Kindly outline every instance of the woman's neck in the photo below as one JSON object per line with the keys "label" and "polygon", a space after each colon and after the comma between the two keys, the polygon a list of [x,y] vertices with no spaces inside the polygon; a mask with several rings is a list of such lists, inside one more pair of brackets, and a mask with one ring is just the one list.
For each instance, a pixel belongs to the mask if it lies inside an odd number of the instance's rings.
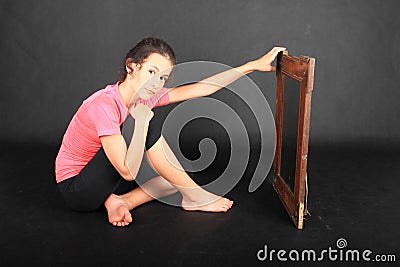
{"label": "woman's neck", "polygon": [[137,94],[136,95],[136,90],[125,80],[118,85],[118,89],[121,96],[123,102],[127,108],[130,108],[130,106],[137,102],[137,101],[139,98]]}

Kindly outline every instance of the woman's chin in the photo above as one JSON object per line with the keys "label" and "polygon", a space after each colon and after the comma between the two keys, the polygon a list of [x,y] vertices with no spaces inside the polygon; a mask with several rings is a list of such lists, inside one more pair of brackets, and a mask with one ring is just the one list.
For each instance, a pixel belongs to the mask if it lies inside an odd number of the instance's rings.
{"label": "woman's chin", "polygon": [[148,93],[144,91],[144,92],[139,93],[139,97],[144,100],[149,100],[152,96],[153,98],[154,94]]}

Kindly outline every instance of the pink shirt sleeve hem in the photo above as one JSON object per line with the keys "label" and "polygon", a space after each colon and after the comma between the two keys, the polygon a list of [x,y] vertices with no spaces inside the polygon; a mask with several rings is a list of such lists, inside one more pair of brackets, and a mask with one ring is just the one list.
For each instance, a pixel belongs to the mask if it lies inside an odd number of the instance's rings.
{"label": "pink shirt sleeve hem", "polygon": [[104,136],[111,135],[121,134],[120,130],[116,129],[105,129],[98,132],[98,137]]}

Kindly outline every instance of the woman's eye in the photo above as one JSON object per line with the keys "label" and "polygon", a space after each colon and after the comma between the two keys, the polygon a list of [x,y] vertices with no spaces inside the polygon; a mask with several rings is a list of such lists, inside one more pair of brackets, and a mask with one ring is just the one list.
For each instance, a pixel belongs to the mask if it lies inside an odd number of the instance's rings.
{"label": "woman's eye", "polygon": [[161,80],[165,82],[167,79],[166,77],[160,77]]}
{"label": "woman's eye", "polygon": [[151,70],[149,70],[150,75],[151,74],[155,74],[155,71]]}

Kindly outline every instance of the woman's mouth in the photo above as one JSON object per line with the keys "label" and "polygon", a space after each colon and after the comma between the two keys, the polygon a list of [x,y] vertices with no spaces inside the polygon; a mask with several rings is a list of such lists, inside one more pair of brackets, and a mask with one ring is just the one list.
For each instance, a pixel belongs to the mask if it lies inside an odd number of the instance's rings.
{"label": "woman's mouth", "polygon": [[146,89],[147,93],[151,95],[154,95],[156,93],[148,89]]}

